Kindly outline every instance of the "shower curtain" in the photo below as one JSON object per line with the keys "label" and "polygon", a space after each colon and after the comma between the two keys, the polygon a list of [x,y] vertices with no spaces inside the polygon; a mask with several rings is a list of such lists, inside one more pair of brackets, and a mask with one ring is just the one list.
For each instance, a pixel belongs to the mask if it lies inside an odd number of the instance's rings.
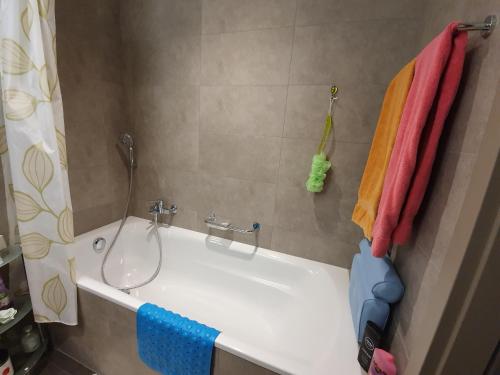
{"label": "shower curtain", "polygon": [[77,324],[75,263],[71,248],[73,240],[73,216],[69,189],[62,102],[56,66],[56,50],[54,0],[0,0],[0,55],[2,104],[0,108],[0,150],[6,187],[11,242],[15,236],[16,226],[20,238],[35,319],[38,322],[60,322],[72,325]]}

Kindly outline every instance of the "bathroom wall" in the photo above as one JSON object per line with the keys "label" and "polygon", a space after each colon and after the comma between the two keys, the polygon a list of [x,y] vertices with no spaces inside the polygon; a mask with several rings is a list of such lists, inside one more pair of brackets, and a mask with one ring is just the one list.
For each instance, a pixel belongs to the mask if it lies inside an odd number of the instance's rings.
{"label": "bathroom wall", "polygon": [[[258,239],[260,246],[345,267],[349,266],[362,234],[350,219],[364,165],[386,86],[392,77],[414,55],[419,32],[420,3],[408,0],[360,1],[300,0],[204,0],[121,1],[121,23],[124,52],[127,98],[138,146],[138,161],[133,214],[147,218],[147,200],[163,197],[180,206],[172,224],[206,232],[203,220],[211,210],[241,226],[249,226],[255,219],[264,225]],[[313,155],[319,142],[329,101],[329,87],[333,81],[340,88],[335,120],[334,140],[328,149],[333,166],[323,194],[309,194],[304,188]],[[256,238],[236,236],[239,240],[254,243]]]}
{"label": "bathroom wall", "polygon": [[127,187],[127,169],[120,157],[116,142],[122,129],[127,129],[127,118],[124,100],[123,72],[121,38],[119,31],[119,0],[79,0],[65,1],[56,1],[58,69],[63,99],[69,169],[70,186],[74,213],[75,231],[78,234],[114,221],[120,217],[125,203]]}
{"label": "bathroom wall", "polygon": [[[488,39],[481,38],[478,32],[471,32],[463,77],[459,93],[446,125],[429,189],[422,209],[418,217],[415,239],[410,245],[400,249],[397,254],[396,265],[400,274],[406,285],[406,295],[395,311],[391,333],[392,345],[391,349],[397,356],[398,363],[402,372],[411,358],[413,349],[418,346],[419,330],[425,323],[424,318],[431,294],[437,282],[447,251],[454,251],[448,248],[468,186],[472,183],[471,176],[486,124],[489,118],[495,93],[500,84],[500,34],[497,29]],[[489,14],[500,15],[500,0],[433,0],[428,2],[425,10],[421,46],[425,45],[452,20],[481,21]]]}

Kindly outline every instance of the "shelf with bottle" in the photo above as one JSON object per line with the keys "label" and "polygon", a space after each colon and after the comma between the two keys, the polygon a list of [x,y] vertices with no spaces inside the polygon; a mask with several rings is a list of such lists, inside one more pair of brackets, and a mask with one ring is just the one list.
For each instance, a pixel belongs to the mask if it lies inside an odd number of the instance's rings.
{"label": "shelf with bottle", "polygon": [[14,326],[26,316],[32,310],[32,306],[31,301],[29,295],[25,295],[27,296],[22,296],[15,298],[13,306],[17,311],[16,315],[15,315],[13,320],[11,320],[4,324],[0,324],[0,334],[5,332]]}
{"label": "shelf with bottle", "polygon": [[1,250],[0,251],[0,267],[3,267],[8,264],[20,257],[22,255],[22,251],[20,246],[19,245],[15,245],[13,246],[9,246]]}
{"label": "shelf with bottle", "polygon": [[9,272],[3,266],[7,265],[18,259],[22,259],[22,252],[20,246],[9,246],[3,249],[4,245],[0,247],[0,267],[2,270],[0,277],[0,375],[6,371],[10,375],[22,375],[33,374],[34,368],[37,368],[44,354],[47,350],[48,343],[45,329],[43,329],[41,325],[34,322],[32,313],[32,305],[30,297],[27,293],[27,288],[19,288],[14,294],[7,288],[8,282],[4,283]]}
{"label": "shelf with bottle", "polygon": [[46,329],[41,325],[34,322],[32,314],[27,314],[23,319],[6,331],[0,337],[0,357],[4,358],[4,362],[0,363],[0,366],[11,366],[9,374],[18,375],[34,374],[34,369],[39,367],[42,358],[47,349],[48,342]]}
{"label": "shelf with bottle", "polygon": [[[26,375],[31,374],[33,369],[37,367],[47,348],[47,343],[43,338],[40,344],[37,349],[30,353],[19,353],[13,357],[14,366],[15,370],[14,375]],[[22,363],[22,365],[17,365],[17,363]]]}

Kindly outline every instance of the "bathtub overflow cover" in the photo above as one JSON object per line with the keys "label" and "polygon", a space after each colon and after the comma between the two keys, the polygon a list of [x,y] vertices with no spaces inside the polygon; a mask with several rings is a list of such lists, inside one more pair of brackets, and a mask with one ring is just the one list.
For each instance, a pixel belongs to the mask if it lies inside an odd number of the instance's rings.
{"label": "bathtub overflow cover", "polygon": [[93,240],[93,247],[94,251],[98,253],[102,252],[105,248],[106,244],[106,239],[102,237],[99,237]]}

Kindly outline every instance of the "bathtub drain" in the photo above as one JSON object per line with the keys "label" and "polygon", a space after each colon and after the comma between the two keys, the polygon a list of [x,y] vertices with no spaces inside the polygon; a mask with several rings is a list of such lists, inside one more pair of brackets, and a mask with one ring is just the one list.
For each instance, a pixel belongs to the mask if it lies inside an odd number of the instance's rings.
{"label": "bathtub drain", "polygon": [[96,253],[100,253],[105,249],[106,245],[106,239],[102,237],[97,237],[99,238],[94,239],[92,244],[93,246],[93,248]]}

